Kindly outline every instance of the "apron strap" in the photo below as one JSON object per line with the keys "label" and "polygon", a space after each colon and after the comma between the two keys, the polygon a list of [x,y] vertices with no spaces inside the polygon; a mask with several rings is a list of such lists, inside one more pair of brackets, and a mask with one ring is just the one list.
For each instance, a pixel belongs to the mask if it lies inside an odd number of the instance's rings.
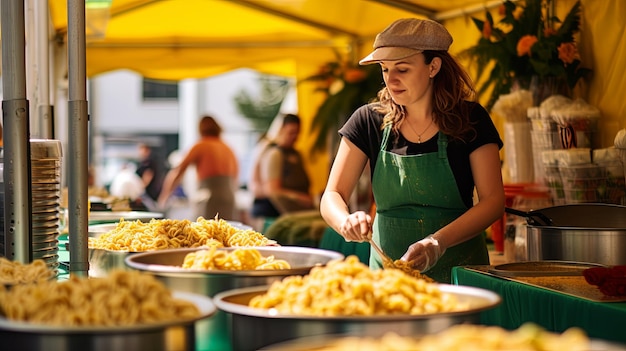
{"label": "apron strap", "polygon": [[440,130],[438,133],[438,141],[437,139],[438,147],[438,158],[443,159],[447,159],[447,150],[448,140],[446,136]]}

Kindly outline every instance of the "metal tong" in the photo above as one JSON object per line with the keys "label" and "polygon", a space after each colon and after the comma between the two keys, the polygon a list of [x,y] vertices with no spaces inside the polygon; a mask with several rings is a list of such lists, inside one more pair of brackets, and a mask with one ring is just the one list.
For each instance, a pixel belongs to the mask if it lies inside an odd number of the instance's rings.
{"label": "metal tong", "polygon": [[383,262],[383,267],[386,268],[395,268],[395,265],[393,260],[383,252],[383,251],[373,240],[370,235],[368,239],[369,244],[374,248],[381,258]]}

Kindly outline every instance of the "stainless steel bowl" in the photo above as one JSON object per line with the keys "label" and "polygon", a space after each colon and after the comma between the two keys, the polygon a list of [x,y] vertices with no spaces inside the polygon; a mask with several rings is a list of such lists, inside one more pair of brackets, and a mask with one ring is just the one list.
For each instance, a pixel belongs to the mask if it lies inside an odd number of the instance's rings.
{"label": "stainless steel bowl", "polygon": [[73,351],[92,350],[97,351],[120,350],[144,350],[148,351],[163,350],[196,350],[194,325],[206,319],[215,314],[216,309],[210,298],[201,295],[182,292],[173,292],[174,297],[192,302],[201,310],[201,316],[197,318],[174,322],[160,323],[148,325],[122,326],[96,326],[92,327],[82,326],[53,326],[11,321],[0,316],[0,344],[16,350],[62,350]]}
{"label": "stainless steel bowl", "polygon": [[[310,269],[317,265],[324,265],[332,259],[343,259],[343,255],[337,252],[313,248],[283,246],[281,247],[255,247],[264,256],[272,255],[277,259],[284,259],[291,265],[291,269],[281,270],[247,271],[224,271],[190,270],[181,267],[185,256],[189,253],[202,249],[200,248],[163,250],[133,254],[126,257],[125,261],[128,267],[151,273],[172,290],[187,291],[212,297],[216,294],[227,290],[262,285],[267,285],[291,275],[304,275],[309,273]],[[199,337],[198,343],[199,349],[232,350],[230,335],[225,313],[218,311],[212,319],[197,323],[196,331]],[[220,248],[226,251],[233,250],[236,248]]]}
{"label": "stainless steel bowl", "polygon": [[462,286],[439,284],[441,291],[454,295],[462,303],[467,303],[470,307],[464,311],[416,315],[346,316],[295,316],[273,314],[267,309],[248,308],[248,303],[252,297],[265,293],[269,286],[261,286],[225,291],[214,296],[214,302],[220,311],[226,312],[229,318],[233,348],[240,351],[253,350],[288,340],[316,335],[335,334],[380,337],[387,332],[394,332],[403,336],[416,336],[440,332],[452,325],[463,323],[479,323],[481,312],[496,307],[502,300],[496,293],[484,289]]}
{"label": "stainless steel bowl", "polygon": [[[131,252],[111,250],[101,249],[93,249],[89,248],[88,252],[90,267],[89,272],[89,276],[94,277],[104,277],[108,275],[111,270],[129,270],[129,268],[124,261],[126,257],[136,254],[138,252]],[[88,236],[95,238],[116,228],[119,222],[107,223],[88,225]],[[239,222],[235,222],[227,221],[232,225],[242,230],[251,229],[251,228]],[[182,261],[178,264],[182,266]]]}

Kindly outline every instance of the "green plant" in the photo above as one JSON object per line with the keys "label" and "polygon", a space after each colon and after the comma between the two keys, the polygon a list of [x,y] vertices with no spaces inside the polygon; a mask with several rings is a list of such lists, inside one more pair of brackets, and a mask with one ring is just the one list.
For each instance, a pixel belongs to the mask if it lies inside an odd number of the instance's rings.
{"label": "green plant", "polygon": [[273,120],[278,114],[284,99],[289,89],[289,80],[266,75],[259,76],[260,93],[256,96],[243,89],[238,92],[234,98],[235,105],[240,113],[245,117],[251,121],[255,130],[264,133],[268,130]]}
{"label": "green plant", "polygon": [[[516,3],[507,0],[501,6],[499,12],[501,19],[496,24],[491,13],[487,11],[484,20],[472,18],[473,22],[481,34],[477,44],[461,52],[458,56],[469,58],[471,63],[476,66],[478,77],[478,92],[481,96],[492,88],[492,92],[486,105],[489,110],[501,94],[509,93],[514,84],[519,84],[521,88],[529,89],[532,79],[542,82],[555,79],[564,81],[570,89],[574,88],[580,78],[591,72],[589,69],[580,67],[581,62],[574,36],[580,30],[581,1],[575,3],[562,22],[558,17],[552,15],[553,0],[528,0]],[[485,73],[486,77],[481,79]]]}
{"label": "green plant", "polygon": [[333,149],[337,147],[338,139],[337,131],[357,108],[371,101],[376,97],[377,93],[384,85],[379,65],[372,65],[360,66],[342,61],[339,56],[337,61],[329,62],[321,66],[318,73],[300,82],[315,82],[319,85],[315,90],[326,95],[325,99],[314,116],[312,122],[312,131],[317,134],[310,151],[313,153],[325,150],[329,147]]}

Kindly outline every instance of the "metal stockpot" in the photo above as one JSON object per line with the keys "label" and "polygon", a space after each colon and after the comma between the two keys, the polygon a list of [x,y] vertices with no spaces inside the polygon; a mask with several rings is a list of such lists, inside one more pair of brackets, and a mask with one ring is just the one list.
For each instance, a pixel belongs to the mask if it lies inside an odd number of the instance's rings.
{"label": "metal stockpot", "polygon": [[626,264],[626,206],[606,204],[570,204],[532,211],[528,213],[533,218],[549,219],[549,221],[540,223],[535,220],[528,220],[525,242],[528,261],[555,260],[596,263],[608,265],[621,265]]}
{"label": "metal stockpot", "polygon": [[459,302],[468,304],[468,310],[460,311],[417,315],[399,314],[368,316],[303,316],[274,314],[268,309],[262,309],[247,307],[250,299],[267,291],[267,286],[231,290],[217,294],[213,300],[218,309],[228,313],[232,331],[231,337],[234,349],[240,351],[255,350],[284,341],[308,336],[341,334],[348,335],[378,337],[392,331],[403,336],[417,336],[436,333],[456,324],[467,323],[480,323],[480,316],[483,311],[496,307],[501,301],[500,296],[491,291],[473,287],[439,284],[441,291],[454,295]]}
{"label": "metal stockpot", "polygon": [[[334,259],[343,259],[343,255],[337,252],[313,248],[284,246],[278,247],[254,247],[265,257],[272,255],[276,259],[286,260],[290,265],[292,269],[272,270],[240,271],[226,271],[194,270],[182,268],[182,264],[187,254],[204,248],[175,249],[138,253],[126,256],[125,261],[129,268],[144,271],[152,274],[172,290],[185,291],[204,295],[212,297],[218,293],[228,290],[263,285],[267,285],[291,275],[307,275],[313,266],[324,265]],[[213,318],[199,322],[196,326],[198,349],[219,350],[231,350],[230,332],[226,318],[226,314],[218,310]],[[235,247],[217,249],[231,252]]]}

